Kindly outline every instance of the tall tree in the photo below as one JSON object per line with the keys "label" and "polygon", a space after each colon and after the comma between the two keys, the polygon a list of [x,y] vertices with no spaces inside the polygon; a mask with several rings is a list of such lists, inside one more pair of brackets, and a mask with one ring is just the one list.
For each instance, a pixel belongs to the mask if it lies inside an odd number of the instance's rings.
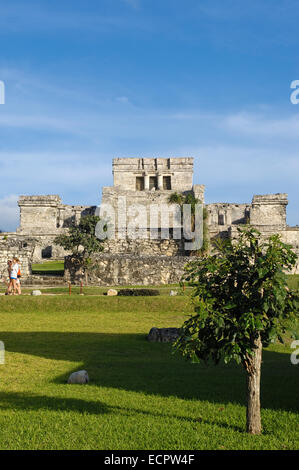
{"label": "tall tree", "polygon": [[195,362],[212,360],[217,365],[222,357],[226,363],[233,359],[242,365],[246,372],[247,380],[247,432],[258,435],[261,431],[260,400],[260,388],[262,348],[277,338],[282,342],[282,335],[286,329],[287,322],[299,315],[299,293],[290,291],[287,286],[287,277],[285,273],[294,266],[297,258],[290,246],[283,243],[278,235],[273,235],[264,241],[257,230],[251,227],[239,229],[239,237],[236,241],[228,240],[217,244],[217,253],[189,263],[186,269],[186,279],[193,287],[193,296],[195,304],[195,314],[183,324],[181,335],[173,346],[187,358]]}

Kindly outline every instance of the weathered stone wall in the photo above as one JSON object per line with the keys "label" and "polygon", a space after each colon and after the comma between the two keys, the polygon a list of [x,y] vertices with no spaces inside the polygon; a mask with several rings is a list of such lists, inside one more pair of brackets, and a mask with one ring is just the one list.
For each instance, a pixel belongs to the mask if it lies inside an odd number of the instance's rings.
{"label": "weathered stone wall", "polygon": [[24,239],[13,234],[0,233],[0,277],[2,280],[7,280],[8,276],[7,265],[7,261],[12,259],[13,257],[17,257],[20,261],[21,268],[22,278],[26,279],[27,277],[31,275],[31,267],[35,242],[34,240]]}
{"label": "weathered stone wall", "polygon": [[292,272],[292,274],[299,274],[299,227],[287,227],[286,230],[281,232],[282,241],[285,243],[289,244],[292,246],[293,250],[297,255],[298,256],[297,263]]}
{"label": "weathered stone wall", "polygon": [[44,234],[46,235],[36,235],[35,239],[36,239],[33,255],[33,263],[37,263],[49,259],[58,260],[63,259],[65,255],[71,254],[64,249],[60,246],[53,243],[56,236],[50,235]]}
{"label": "weathered stone wall", "polygon": [[259,195],[253,196],[252,203],[248,204],[216,203],[206,205],[208,213],[208,226],[211,239],[218,236],[225,237],[229,237],[232,232],[237,225],[250,224],[258,228],[259,232],[267,234],[278,233],[282,234],[287,229],[286,220],[286,207],[288,203],[287,194],[283,193]]}
{"label": "weathered stone wall", "polygon": [[20,225],[16,232],[18,233],[28,235],[53,235],[55,236],[65,231],[65,229],[75,222],[79,222],[82,216],[95,213],[96,206],[88,206],[64,205],[58,195],[39,195],[37,196],[20,196],[19,199],[18,204],[20,208]]}
{"label": "weathered stone wall", "polygon": [[245,224],[249,222],[250,212],[251,205],[246,204],[218,203],[212,203],[205,206],[207,210],[208,214],[207,223],[208,225],[209,235],[211,239],[218,237],[226,238],[229,237],[229,230],[232,225]]}
{"label": "weathered stone wall", "polygon": [[[184,272],[184,267],[189,260],[190,262],[190,257],[180,256],[143,256],[128,254],[119,255],[99,254],[93,258],[95,264],[88,270],[87,279],[89,284],[103,286],[132,285],[156,285],[176,283],[179,282]],[[81,280],[86,280],[82,276],[81,269],[72,257],[66,257],[65,262],[65,280],[74,283],[79,284]]]}
{"label": "weathered stone wall", "polygon": [[82,216],[95,213],[96,206],[76,206],[64,205],[58,195],[38,195],[36,196],[20,196],[18,204],[20,208],[20,225],[17,230],[17,234],[23,237],[34,237],[36,241],[33,256],[33,262],[38,262],[44,259],[50,258],[55,259],[61,259],[69,253],[62,248],[53,243],[56,236],[66,232],[67,228],[74,222],[78,223]]}
{"label": "weathered stone wall", "polygon": [[286,208],[288,201],[287,194],[283,193],[277,193],[279,194],[261,195],[255,195],[252,200],[252,203],[250,211],[250,224],[255,225],[276,226],[282,229],[286,228]]}
{"label": "weathered stone wall", "polygon": [[211,228],[216,227],[227,227],[233,224],[244,224],[249,222],[250,212],[250,205],[248,204],[217,203],[206,204],[206,208],[208,212],[208,224]]}
{"label": "weathered stone wall", "polygon": [[164,239],[144,239],[146,240],[140,239],[129,239],[127,238],[123,240],[107,240],[103,245],[103,252],[109,254],[129,254],[142,255],[163,255],[167,256],[184,255],[184,240]]}
{"label": "weathered stone wall", "polygon": [[158,189],[163,189],[163,177],[166,176],[170,177],[171,185],[171,190],[176,191],[184,191],[192,189],[193,171],[193,158],[115,158],[113,161],[113,168],[114,186],[119,187],[125,190],[134,191],[136,190],[136,177],[144,177],[144,189],[149,189],[149,178],[154,176],[157,177],[157,183]]}
{"label": "weathered stone wall", "polygon": [[20,226],[17,233],[35,234],[46,233],[55,233],[57,229],[58,217],[58,207],[61,203],[60,197],[56,195],[51,195],[47,196],[20,196],[18,204],[20,208]]}
{"label": "weathered stone wall", "polygon": [[[164,190],[162,191],[131,191],[116,187],[104,187],[102,191],[102,197],[101,210],[100,214],[103,218],[108,219],[115,224],[116,229],[121,229],[130,226],[130,223],[135,220],[137,214],[140,221],[137,226],[142,228],[151,227],[159,228],[167,226],[172,227],[181,225],[181,220],[177,220],[174,210],[174,205],[169,205],[169,198],[173,191]],[[193,192],[198,199],[204,200],[204,185],[195,185],[193,190],[188,192]],[[155,221],[153,213],[154,205],[159,212]],[[165,207],[169,207],[169,217],[163,212]],[[165,221],[169,219],[169,224]]]}

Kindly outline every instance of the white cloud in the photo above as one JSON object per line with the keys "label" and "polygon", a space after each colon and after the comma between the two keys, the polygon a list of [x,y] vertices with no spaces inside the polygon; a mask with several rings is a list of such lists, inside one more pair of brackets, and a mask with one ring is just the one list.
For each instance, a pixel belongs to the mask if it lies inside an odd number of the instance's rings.
{"label": "white cloud", "polygon": [[68,119],[60,119],[48,116],[42,115],[27,115],[21,114],[17,115],[11,114],[4,114],[0,116],[0,123],[1,127],[7,127],[24,128],[37,130],[37,129],[61,131],[65,132],[65,131],[77,134],[80,130],[80,122],[72,121]]}
{"label": "white cloud", "polygon": [[229,131],[236,131],[243,134],[268,137],[279,137],[297,139],[299,138],[299,116],[287,116],[283,118],[273,118],[259,114],[252,114],[244,112],[229,115],[223,118],[221,125]]}
{"label": "white cloud", "polygon": [[[98,204],[100,188],[112,184],[111,167],[111,157],[142,156],[195,156],[197,161],[194,182],[207,184],[207,198],[233,202],[238,198],[249,203],[254,192],[289,192],[292,203],[298,207],[297,179],[299,172],[299,157],[297,153],[299,133],[299,114],[284,114],[271,107],[256,107],[254,111],[224,112],[201,109],[164,109],[157,107],[136,106],[138,100],[132,90],[112,90],[103,105],[90,108],[94,93],[87,89],[69,90],[75,100],[76,95],[89,100],[86,108],[77,103],[63,101],[64,88],[41,77],[21,74],[16,69],[0,69],[0,76],[15,83],[25,84],[25,91],[29,88],[32,95],[29,109],[26,94],[16,95],[14,105],[7,110],[2,107],[0,116],[1,146],[0,157],[1,179],[0,198],[13,191],[28,194],[59,194],[71,204],[73,197],[77,198],[73,203],[80,203],[85,197],[92,203]],[[51,131],[51,139],[42,140],[34,134],[35,130]],[[294,223],[299,223],[294,207]],[[8,222],[7,210],[1,209]],[[55,95],[59,96],[59,103],[55,102]]]}
{"label": "white cloud", "polygon": [[223,145],[216,143],[213,145],[207,145],[189,146],[169,148],[167,152],[163,152],[163,156],[167,157],[171,155],[181,157],[189,156],[195,158],[194,183],[199,184],[210,184],[223,186],[227,185],[228,191],[233,185],[260,186],[262,191],[263,185],[273,184],[273,192],[280,192],[279,181],[284,187],[287,183],[294,184],[297,182],[299,171],[299,157],[296,151],[289,151],[282,155],[281,149],[266,146],[232,145]]}
{"label": "white cloud", "polygon": [[[101,186],[112,185],[111,159],[107,165],[101,155],[91,155],[64,153],[60,152],[50,153],[34,152],[30,153],[0,152],[0,158],[1,176],[3,183],[0,189],[2,194],[0,201],[0,231],[15,231],[19,224],[19,209],[17,203],[19,195],[50,194],[59,194],[62,198],[63,202],[71,204],[87,204],[96,205],[100,203]],[[5,195],[4,190],[13,187],[17,194]],[[88,199],[84,203],[84,197]]]}
{"label": "white cloud", "polygon": [[[193,111],[184,110],[167,115],[163,117],[176,121],[188,121],[192,123],[200,122],[212,128],[218,129],[234,136],[242,134],[244,136],[283,138],[293,139],[297,140],[299,137],[299,115],[288,115],[280,117],[278,112],[268,109],[268,113],[259,112],[253,113],[242,111],[224,114],[215,112]],[[260,105],[260,109],[264,108]],[[272,112],[271,116],[268,115]]]}
{"label": "white cloud", "polygon": [[24,186],[30,184],[32,193],[38,188],[51,184],[56,187],[59,184],[75,189],[78,184],[83,185],[94,184],[100,177],[104,180],[111,175],[111,164],[103,163],[103,156],[96,154],[92,154],[61,152],[33,152],[27,153],[19,152],[0,152],[1,175],[5,181]]}
{"label": "white cloud", "polygon": [[8,196],[1,198],[0,201],[0,230],[5,231],[14,231],[19,224],[19,209],[17,204],[18,196],[13,194]]}

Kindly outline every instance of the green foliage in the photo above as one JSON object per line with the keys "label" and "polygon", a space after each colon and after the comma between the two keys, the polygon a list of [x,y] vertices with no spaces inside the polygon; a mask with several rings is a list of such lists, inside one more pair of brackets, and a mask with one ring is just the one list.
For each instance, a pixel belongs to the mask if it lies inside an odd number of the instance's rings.
{"label": "green foliage", "polygon": [[180,204],[178,205],[182,206],[184,202],[184,197],[183,195],[176,192],[170,195],[168,201],[172,204]]}
{"label": "green foliage", "polygon": [[[170,195],[168,201],[171,204],[179,204],[182,208],[184,204],[190,204],[191,208],[191,212],[192,222],[194,226],[195,220],[195,210],[196,204],[202,203],[195,197],[193,193],[189,193],[185,195],[175,192]],[[208,226],[207,222],[208,212],[204,206],[203,211],[203,243],[201,248],[193,253],[198,256],[202,256],[208,253],[209,249],[209,237]]]}
{"label": "green foliage", "polygon": [[247,227],[239,230],[239,238],[236,242],[229,240],[218,243],[218,253],[189,263],[186,269],[185,279],[193,288],[193,297],[196,313],[184,323],[181,336],[174,345],[185,357],[194,361],[212,359],[217,365],[222,357],[226,363],[233,359],[245,367],[248,360],[254,353],[254,343],[257,338],[261,338],[263,346],[267,346],[277,338],[282,342],[282,335],[286,330],[288,321],[297,316],[299,311],[299,294],[287,288],[287,277],[284,271],[289,270],[295,265],[296,257],[290,246],[283,243],[277,234],[262,242],[259,232],[253,228]]}
{"label": "green foliage", "polygon": [[73,224],[69,229],[67,234],[60,235],[55,238],[54,243],[61,246],[66,250],[72,252],[73,256],[77,258],[87,267],[91,262],[90,258],[93,253],[102,251],[103,249],[102,243],[95,235],[95,229],[97,224],[100,220],[99,216],[90,215],[82,217],[79,224]]}

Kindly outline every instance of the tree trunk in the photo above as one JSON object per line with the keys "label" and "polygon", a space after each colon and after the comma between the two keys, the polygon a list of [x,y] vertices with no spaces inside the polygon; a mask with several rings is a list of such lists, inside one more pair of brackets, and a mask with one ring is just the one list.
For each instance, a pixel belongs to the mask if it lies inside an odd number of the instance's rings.
{"label": "tree trunk", "polygon": [[261,340],[259,336],[254,343],[256,347],[255,351],[254,356],[248,358],[246,362],[247,380],[247,422],[246,429],[248,433],[253,434],[260,434],[261,432],[260,398],[260,381],[261,373],[262,351],[262,344]]}

